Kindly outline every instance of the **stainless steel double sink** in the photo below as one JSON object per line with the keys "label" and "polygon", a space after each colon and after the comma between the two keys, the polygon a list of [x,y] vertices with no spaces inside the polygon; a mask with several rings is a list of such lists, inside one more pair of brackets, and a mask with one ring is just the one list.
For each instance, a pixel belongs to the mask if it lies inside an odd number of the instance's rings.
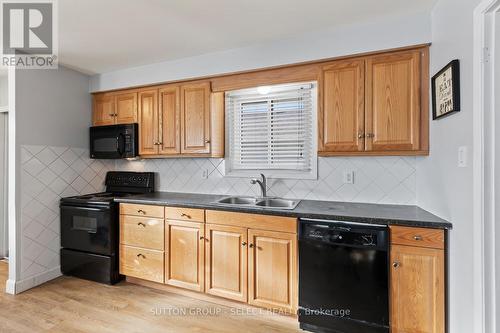
{"label": "stainless steel double sink", "polygon": [[259,198],[239,196],[232,196],[230,197],[222,198],[213,203],[226,206],[239,206],[261,208],[270,208],[291,210],[295,208],[300,202],[300,200],[291,200],[287,199],[266,197],[267,198]]}

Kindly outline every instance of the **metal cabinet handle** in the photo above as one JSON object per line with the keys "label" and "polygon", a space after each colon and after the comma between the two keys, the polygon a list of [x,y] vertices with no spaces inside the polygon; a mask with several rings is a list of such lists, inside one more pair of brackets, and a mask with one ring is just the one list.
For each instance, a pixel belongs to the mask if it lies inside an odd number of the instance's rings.
{"label": "metal cabinet handle", "polygon": [[140,257],[141,257],[145,259],[146,257],[142,254],[141,253],[137,254],[138,259]]}
{"label": "metal cabinet handle", "polygon": [[202,236],[201,235],[199,239],[202,240],[205,238]]}
{"label": "metal cabinet handle", "polygon": [[144,210],[140,209],[136,212],[141,213],[145,215],[146,213]]}
{"label": "metal cabinet handle", "polygon": [[246,242],[242,242],[242,246],[246,246],[248,244]]}
{"label": "metal cabinet handle", "polygon": [[400,267],[400,263],[398,261],[394,261],[396,262],[393,262],[392,266],[395,268],[399,268]]}
{"label": "metal cabinet handle", "polygon": [[108,114],[110,117],[114,117],[115,115],[112,113]]}
{"label": "metal cabinet handle", "polygon": [[358,136],[359,139],[361,139],[365,138],[365,134],[363,133],[359,133]]}
{"label": "metal cabinet handle", "polygon": [[205,143],[209,144],[210,142],[210,140],[208,139],[204,141],[206,142]]}
{"label": "metal cabinet handle", "polygon": [[146,225],[144,223],[140,222],[138,222],[137,225],[139,226],[146,227]]}
{"label": "metal cabinet handle", "polygon": [[366,138],[374,138],[375,136],[376,135],[372,133],[368,133],[367,135],[366,133]]}
{"label": "metal cabinet handle", "polygon": [[183,213],[181,213],[181,217],[187,217],[185,218],[191,219],[191,216],[187,214]]}
{"label": "metal cabinet handle", "polygon": [[253,244],[249,244],[249,247],[252,248],[255,246]]}
{"label": "metal cabinet handle", "polygon": [[419,241],[423,240],[423,237],[420,235],[416,235],[413,237],[415,241]]}

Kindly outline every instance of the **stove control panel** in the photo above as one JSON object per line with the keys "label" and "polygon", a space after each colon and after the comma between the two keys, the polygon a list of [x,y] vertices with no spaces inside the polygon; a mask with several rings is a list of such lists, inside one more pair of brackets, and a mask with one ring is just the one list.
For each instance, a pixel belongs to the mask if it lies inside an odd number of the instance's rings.
{"label": "stove control panel", "polygon": [[152,192],[154,189],[154,173],[150,172],[125,172],[111,171],[107,173],[105,183],[108,191],[112,190],[116,188],[134,188],[146,190],[148,192]]}

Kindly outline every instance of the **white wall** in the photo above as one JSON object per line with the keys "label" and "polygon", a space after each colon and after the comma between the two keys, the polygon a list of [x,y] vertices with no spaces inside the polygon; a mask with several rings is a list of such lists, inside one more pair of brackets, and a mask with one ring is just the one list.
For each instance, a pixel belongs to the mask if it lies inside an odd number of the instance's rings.
{"label": "white wall", "polygon": [[393,48],[431,42],[430,18],[427,12],[404,17],[386,18],[368,23],[341,27],[331,30],[327,30],[301,35],[271,43],[219,52],[172,61],[132,68],[96,75],[91,78],[90,91],[94,92],[155,83],[254,69],[332,57]]}
{"label": "white wall", "polygon": [[[59,209],[58,205],[60,197],[102,190],[104,175],[114,164],[90,160],[88,150],[88,130],[91,118],[91,97],[88,92],[89,76],[61,67],[57,70],[16,70],[15,112],[16,116],[16,249],[15,293],[21,292],[60,275],[59,261],[60,233]],[[9,284],[13,283],[11,274]]]}
{"label": "white wall", "polygon": [[8,78],[7,74],[0,71],[0,258],[8,255],[8,236],[7,195],[7,143],[8,115],[6,112],[2,112],[1,108],[8,106]]}
{"label": "white wall", "polygon": [[[431,75],[435,73],[453,59],[459,59],[461,68],[461,113],[436,121],[430,121],[430,157],[417,159],[417,205],[453,222],[453,229],[450,233],[450,260],[449,269],[450,283],[449,288],[450,332],[459,333],[477,332],[474,326],[474,290],[475,282],[473,278],[473,224],[477,222],[473,220],[472,189],[473,182],[472,165],[472,110],[473,90],[472,86],[473,68],[473,10],[481,0],[440,0],[433,10],[432,19]],[[457,168],[457,151],[460,146],[467,146],[469,159],[467,168]]]}

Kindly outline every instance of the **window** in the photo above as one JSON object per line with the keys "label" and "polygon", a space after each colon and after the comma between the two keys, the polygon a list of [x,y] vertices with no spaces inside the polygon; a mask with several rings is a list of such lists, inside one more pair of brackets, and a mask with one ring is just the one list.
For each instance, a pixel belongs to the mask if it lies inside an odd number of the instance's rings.
{"label": "window", "polygon": [[317,92],[316,83],[303,83],[299,84],[278,85],[226,92],[226,100],[228,155],[226,162],[226,176],[250,176],[260,172],[270,177],[281,178],[315,179],[317,175],[317,157],[316,136]]}

